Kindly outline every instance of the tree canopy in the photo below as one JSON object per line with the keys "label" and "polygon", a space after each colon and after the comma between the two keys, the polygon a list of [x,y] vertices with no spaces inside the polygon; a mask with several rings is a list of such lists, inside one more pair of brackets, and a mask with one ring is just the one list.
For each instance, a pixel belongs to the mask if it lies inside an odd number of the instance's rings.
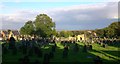
{"label": "tree canopy", "polygon": [[109,25],[109,26],[102,29],[99,29],[95,30],[98,36],[102,37],[115,38],[113,37],[120,38],[120,22],[114,22]]}
{"label": "tree canopy", "polygon": [[73,36],[73,33],[70,31],[63,31],[65,30],[61,31],[57,33],[57,37],[66,37]]}
{"label": "tree canopy", "polygon": [[38,35],[42,37],[50,37],[51,35],[55,35],[56,33],[55,26],[55,22],[52,21],[52,18],[51,18],[45,14],[41,14],[37,15],[35,20],[34,21],[30,21],[26,22],[24,26],[22,27],[21,27],[20,32],[21,34],[34,35],[32,34],[37,35]]}

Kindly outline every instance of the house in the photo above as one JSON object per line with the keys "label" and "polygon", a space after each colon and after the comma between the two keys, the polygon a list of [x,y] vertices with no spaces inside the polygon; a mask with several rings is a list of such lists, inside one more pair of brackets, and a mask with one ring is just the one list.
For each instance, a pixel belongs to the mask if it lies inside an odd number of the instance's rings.
{"label": "house", "polygon": [[0,33],[0,39],[5,40],[9,39],[12,35],[16,40],[18,38],[16,37],[20,35],[20,34],[18,30],[11,30],[9,33],[8,30],[1,30]]}
{"label": "house", "polygon": [[1,33],[0,36],[0,41],[3,40],[2,35]]}
{"label": "house", "polygon": [[84,41],[88,39],[88,37],[84,34],[79,34],[81,35],[77,35],[76,38],[77,41]]}

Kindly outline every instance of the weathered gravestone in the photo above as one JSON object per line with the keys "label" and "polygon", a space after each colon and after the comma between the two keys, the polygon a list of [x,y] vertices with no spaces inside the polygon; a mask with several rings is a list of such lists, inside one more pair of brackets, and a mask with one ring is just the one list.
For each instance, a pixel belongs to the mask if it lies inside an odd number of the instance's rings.
{"label": "weathered gravestone", "polygon": [[74,52],[78,52],[79,51],[79,47],[77,43],[75,43],[74,47],[73,51],[74,49]]}
{"label": "weathered gravestone", "polygon": [[94,64],[103,64],[101,59],[98,55],[94,60]]}
{"label": "weathered gravestone", "polygon": [[69,50],[67,44],[64,48],[63,53],[63,58],[67,58],[68,56],[68,52]]}
{"label": "weathered gravestone", "polygon": [[44,56],[43,60],[43,64],[49,64],[50,58],[49,59],[49,54],[46,53]]}

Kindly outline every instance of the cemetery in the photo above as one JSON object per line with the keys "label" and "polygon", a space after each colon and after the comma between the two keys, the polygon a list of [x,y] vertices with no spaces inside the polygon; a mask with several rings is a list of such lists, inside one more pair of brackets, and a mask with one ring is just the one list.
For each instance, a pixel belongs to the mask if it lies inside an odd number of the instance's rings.
{"label": "cemetery", "polygon": [[74,30],[70,31],[70,30],[57,31],[55,22],[53,22],[51,18],[46,14],[41,14],[37,15],[34,21],[29,20],[18,30],[10,30],[12,29],[4,30],[0,30],[0,46],[2,47],[0,51],[1,51],[1,55],[0,58],[2,58],[2,64],[120,64],[120,22],[114,22],[104,28],[92,30]]}
{"label": "cemetery", "polygon": [[5,64],[11,63],[16,64],[67,64],[69,63],[74,64],[72,63],[81,64],[99,64],[112,64],[116,63],[118,64],[120,60],[120,54],[119,56],[120,51],[118,50],[120,47],[120,40],[115,39],[107,40],[97,40],[93,43],[89,41],[90,42],[84,41],[65,40],[61,39],[61,41],[58,41],[49,39],[33,37],[22,37],[22,39],[19,38],[18,40],[12,36],[8,39],[10,40],[1,40],[2,50],[2,63]]}

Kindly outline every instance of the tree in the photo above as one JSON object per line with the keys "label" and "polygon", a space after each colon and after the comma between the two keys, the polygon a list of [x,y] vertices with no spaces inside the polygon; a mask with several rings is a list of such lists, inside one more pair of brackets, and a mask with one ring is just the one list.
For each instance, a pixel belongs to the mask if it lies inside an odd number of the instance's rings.
{"label": "tree", "polygon": [[94,31],[96,32],[98,36],[103,37],[107,37],[111,38],[116,37],[120,37],[120,22],[114,22],[109,25],[109,26],[102,29],[98,29]]}
{"label": "tree", "polygon": [[41,36],[44,37],[50,37],[50,36],[55,34],[56,30],[55,29],[55,23],[51,21],[53,20],[48,16],[45,14],[40,14],[39,16],[38,14],[34,22],[36,29],[36,34]]}
{"label": "tree", "polygon": [[22,34],[30,35],[34,34],[35,30],[35,28],[32,21],[28,21],[28,23],[27,21],[23,27],[21,27],[20,32]]}
{"label": "tree", "polygon": [[73,36],[73,33],[69,31],[61,31],[59,35],[61,36],[59,37],[66,37]]}
{"label": "tree", "polygon": [[120,22],[115,22],[111,23],[107,28],[107,32],[108,30],[107,34],[107,36],[108,34],[110,38],[115,37],[120,37]]}
{"label": "tree", "polygon": [[37,15],[35,20],[34,21],[30,21],[26,22],[24,26],[22,28],[21,26],[20,33],[22,34],[26,34],[30,35],[34,34],[42,37],[49,37],[53,35],[56,35],[55,24],[56,23],[51,21],[53,20],[48,16],[45,14],[41,14]]}

